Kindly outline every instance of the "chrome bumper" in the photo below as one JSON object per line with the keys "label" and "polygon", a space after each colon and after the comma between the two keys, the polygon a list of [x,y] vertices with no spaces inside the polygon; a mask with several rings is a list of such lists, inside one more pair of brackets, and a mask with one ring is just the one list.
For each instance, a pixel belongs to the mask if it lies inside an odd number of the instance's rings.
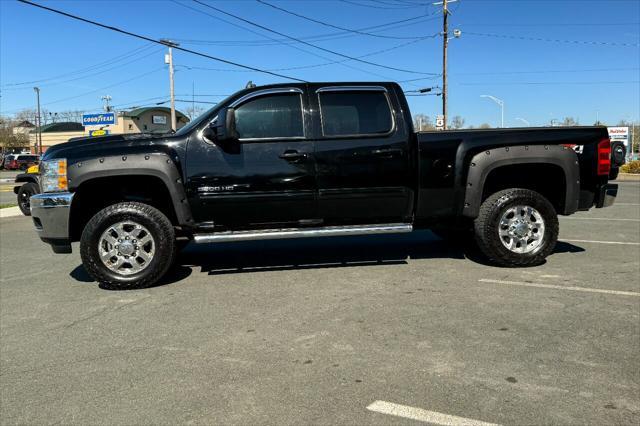
{"label": "chrome bumper", "polygon": [[70,214],[70,208],[74,194],[66,192],[59,193],[50,193],[38,194],[31,197],[30,201],[32,218],[37,232],[42,240],[52,245],[54,252],[70,252],[71,248],[70,243],[70,226],[69,222]]}

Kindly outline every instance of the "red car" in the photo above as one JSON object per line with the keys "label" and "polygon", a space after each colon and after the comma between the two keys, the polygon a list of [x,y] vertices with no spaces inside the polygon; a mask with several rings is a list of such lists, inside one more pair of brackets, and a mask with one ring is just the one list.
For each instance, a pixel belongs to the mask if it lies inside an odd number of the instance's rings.
{"label": "red car", "polygon": [[26,170],[30,167],[39,163],[39,156],[30,154],[16,154],[12,155],[8,155],[4,163],[4,168],[8,170]]}

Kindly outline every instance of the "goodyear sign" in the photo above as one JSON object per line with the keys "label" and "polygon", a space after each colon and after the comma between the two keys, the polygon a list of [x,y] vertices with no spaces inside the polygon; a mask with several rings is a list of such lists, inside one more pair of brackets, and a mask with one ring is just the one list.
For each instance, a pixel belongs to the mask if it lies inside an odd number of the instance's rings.
{"label": "goodyear sign", "polygon": [[86,126],[107,125],[116,123],[115,113],[103,113],[99,114],[84,114],[82,117],[82,125]]}
{"label": "goodyear sign", "polygon": [[89,136],[92,137],[105,136],[110,134],[109,130],[105,130],[101,129],[99,130],[90,130],[89,132]]}

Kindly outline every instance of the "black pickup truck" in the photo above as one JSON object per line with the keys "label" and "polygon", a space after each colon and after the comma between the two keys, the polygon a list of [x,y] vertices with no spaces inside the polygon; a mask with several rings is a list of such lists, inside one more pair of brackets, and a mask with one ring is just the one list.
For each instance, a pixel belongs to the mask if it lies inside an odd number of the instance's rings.
{"label": "black pickup truck", "polygon": [[385,83],[323,83],[281,84],[249,88],[235,93],[175,133],[162,135],[118,135],[89,139],[76,139],[48,149],[40,166],[41,193],[31,198],[32,217],[38,234],[57,253],[70,253],[72,241],[80,241],[80,253],[87,272],[104,285],[116,288],[145,287],[157,281],[169,270],[178,249],[177,239],[187,237],[197,243],[266,239],[409,232],[416,229],[434,229],[441,235],[455,235],[475,242],[491,263],[504,266],[539,265],[555,248],[559,227],[557,216],[613,204],[618,186],[607,183],[612,160],[606,127],[581,127],[415,132],[407,103],[399,84]]}

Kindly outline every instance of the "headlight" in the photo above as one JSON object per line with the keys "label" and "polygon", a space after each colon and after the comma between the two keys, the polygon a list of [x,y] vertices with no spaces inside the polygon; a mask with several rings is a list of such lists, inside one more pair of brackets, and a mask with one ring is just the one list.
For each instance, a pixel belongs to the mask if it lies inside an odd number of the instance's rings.
{"label": "headlight", "polygon": [[57,160],[42,161],[40,167],[41,174],[40,181],[42,192],[59,192],[68,190],[67,173],[67,159],[55,159]]}

